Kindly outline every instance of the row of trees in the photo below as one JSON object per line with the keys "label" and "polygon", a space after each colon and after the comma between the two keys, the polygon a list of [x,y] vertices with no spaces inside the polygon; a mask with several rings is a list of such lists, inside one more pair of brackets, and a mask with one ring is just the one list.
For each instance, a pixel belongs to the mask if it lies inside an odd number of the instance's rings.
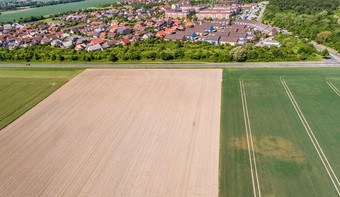
{"label": "row of trees", "polygon": [[331,0],[327,1],[319,0],[270,0],[270,4],[267,7],[262,19],[265,22],[281,28],[285,28],[301,38],[305,38],[316,41],[340,51],[340,17],[335,14],[336,12],[340,12],[340,7],[339,0]]}
{"label": "row of trees", "polygon": [[177,41],[165,41],[162,39],[152,39],[141,42],[134,43],[130,46],[126,46],[118,45],[106,50],[94,52],[78,51],[69,48],[69,50],[47,46],[35,46],[27,48],[19,48],[15,50],[0,49],[0,61],[34,61],[38,62],[51,61],[101,61],[121,62],[128,61],[143,61],[147,62],[154,61],[175,61],[179,62],[192,61],[215,62],[245,62],[243,61],[254,62],[283,61],[293,61],[304,60],[311,56],[315,56],[319,54],[311,45],[303,42],[289,35],[279,35],[278,38],[284,44],[280,47],[258,47],[251,44],[247,44],[243,47],[239,46],[222,45],[216,46],[209,43],[191,42],[184,43]]}

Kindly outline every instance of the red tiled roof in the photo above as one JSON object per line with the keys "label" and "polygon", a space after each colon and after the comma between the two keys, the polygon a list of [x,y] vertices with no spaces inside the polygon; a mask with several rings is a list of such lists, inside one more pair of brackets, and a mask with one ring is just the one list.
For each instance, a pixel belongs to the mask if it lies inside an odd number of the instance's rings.
{"label": "red tiled roof", "polygon": [[98,38],[98,39],[91,40],[91,43],[94,44],[100,44],[104,42],[102,38]]}
{"label": "red tiled roof", "polygon": [[166,35],[166,32],[163,30],[158,32],[157,33],[156,35],[157,37],[164,36]]}
{"label": "red tiled roof", "polygon": [[130,40],[128,39],[124,39],[120,42],[124,42],[122,43],[126,44],[130,43]]}

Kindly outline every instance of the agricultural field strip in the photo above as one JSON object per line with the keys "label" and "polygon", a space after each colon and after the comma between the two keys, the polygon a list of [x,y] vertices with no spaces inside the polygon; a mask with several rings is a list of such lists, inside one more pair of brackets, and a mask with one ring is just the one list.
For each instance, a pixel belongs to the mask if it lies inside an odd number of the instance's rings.
{"label": "agricultural field strip", "polygon": [[[261,197],[260,185],[259,182],[257,170],[256,165],[256,161],[253,144],[251,129],[247,104],[246,95],[243,80],[244,79],[240,80],[240,93],[241,95],[243,112],[245,125],[246,134],[249,157],[249,160],[250,164],[251,172],[253,187],[254,195],[255,197],[257,196],[255,183],[254,179],[253,164],[252,164],[254,161],[254,166],[256,178],[257,186],[259,197]],[[251,152],[250,149],[250,145],[251,143]],[[249,141],[250,138],[250,142]],[[251,153],[252,151],[252,155]]]}
{"label": "agricultural field strip", "polygon": [[340,96],[340,92],[335,86],[335,85],[330,82],[331,81],[326,81],[326,82],[337,95]]}
{"label": "agricultural field strip", "polygon": [[15,196],[25,191],[34,196],[39,194],[48,196],[61,194],[72,196],[87,193],[108,196],[218,196],[218,159],[219,151],[221,88],[222,70],[174,70],[136,69],[132,70],[120,69],[105,70],[99,69],[89,69],[79,75],[31,110],[4,129],[0,134],[0,152],[9,155],[0,158],[0,195]]}
{"label": "agricultural field strip", "polygon": [[340,186],[339,180],[338,180],[336,175],[333,170],[333,169],[329,163],[327,158],[324,153],[317,140],[313,133],[313,132],[308,123],[302,112],[295,99],[288,86],[282,76],[281,75],[280,79],[283,86],[291,102],[301,121],[310,139],[326,170],[338,194],[340,197],[340,192],[338,186],[339,185]]}

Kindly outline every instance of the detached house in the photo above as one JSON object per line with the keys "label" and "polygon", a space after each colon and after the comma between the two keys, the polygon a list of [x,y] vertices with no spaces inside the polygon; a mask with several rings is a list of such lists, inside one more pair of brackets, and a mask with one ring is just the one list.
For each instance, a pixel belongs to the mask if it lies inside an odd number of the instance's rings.
{"label": "detached house", "polygon": [[130,28],[119,27],[117,31],[117,33],[122,34],[130,34],[132,31],[132,29]]}
{"label": "detached house", "polygon": [[51,42],[51,46],[61,46],[62,45],[62,41],[58,40],[54,40],[52,41]]}
{"label": "detached house", "polygon": [[62,48],[64,48],[69,49],[73,43],[72,41],[65,41],[64,43],[63,41]]}
{"label": "detached house", "polygon": [[104,42],[102,38],[100,38],[96,39],[91,40],[91,42],[90,43],[94,45],[98,44],[102,44]]}
{"label": "detached house", "polygon": [[125,47],[125,45],[130,45],[131,44],[130,40],[126,39],[124,39],[121,41],[121,45],[122,43]]}
{"label": "detached house", "polygon": [[166,35],[167,33],[163,30],[159,31],[158,31],[155,36],[157,37],[161,37]]}
{"label": "detached house", "polygon": [[42,38],[40,42],[42,45],[48,43],[50,43],[50,39],[46,38]]}
{"label": "detached house", "polygon": [[92,45],[88,46],[86,50],[89,51],[96,51],[103,50],[103,49],[100,44],[94,44],[96,45]]}
{"label": "detached house", "polygon": [[145,39],[152,38],[156,37],[152,34],[154,33],[148,33],[144,34],[142,38]]}

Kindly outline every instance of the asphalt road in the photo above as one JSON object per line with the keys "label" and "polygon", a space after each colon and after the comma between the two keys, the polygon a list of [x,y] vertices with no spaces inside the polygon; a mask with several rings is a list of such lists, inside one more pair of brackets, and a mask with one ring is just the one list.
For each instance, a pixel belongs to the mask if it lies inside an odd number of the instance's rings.
{"label": "asphalt road", "polygon": [[[336,62],[340,63],[340,56],[337,54],[331,51],[329,51],[330,57],[329,55],[330,60],[334,62],[335,64]],[[322,51],[326,48],[324,48],[313,43],[312,43],[315,48],[320,51]]]}
{"label": "asphalt road", "polygon": [[[192,67],[213,68],[236,67],[340,67],[340,63],[336,62],[322,61],[324,62],[293,62],[271,63],[238,63],[220,64],[216,63],[208,64],[31,64],[29,67],[88,67],[86,68],[95,67],[93,68],[100,67],[110,67],[115,68],[113,67],[128,68],[150,68],[154,67],[169,68],[188,68]],[[0,67],[28,67],[24,64],[0,64]]]}

